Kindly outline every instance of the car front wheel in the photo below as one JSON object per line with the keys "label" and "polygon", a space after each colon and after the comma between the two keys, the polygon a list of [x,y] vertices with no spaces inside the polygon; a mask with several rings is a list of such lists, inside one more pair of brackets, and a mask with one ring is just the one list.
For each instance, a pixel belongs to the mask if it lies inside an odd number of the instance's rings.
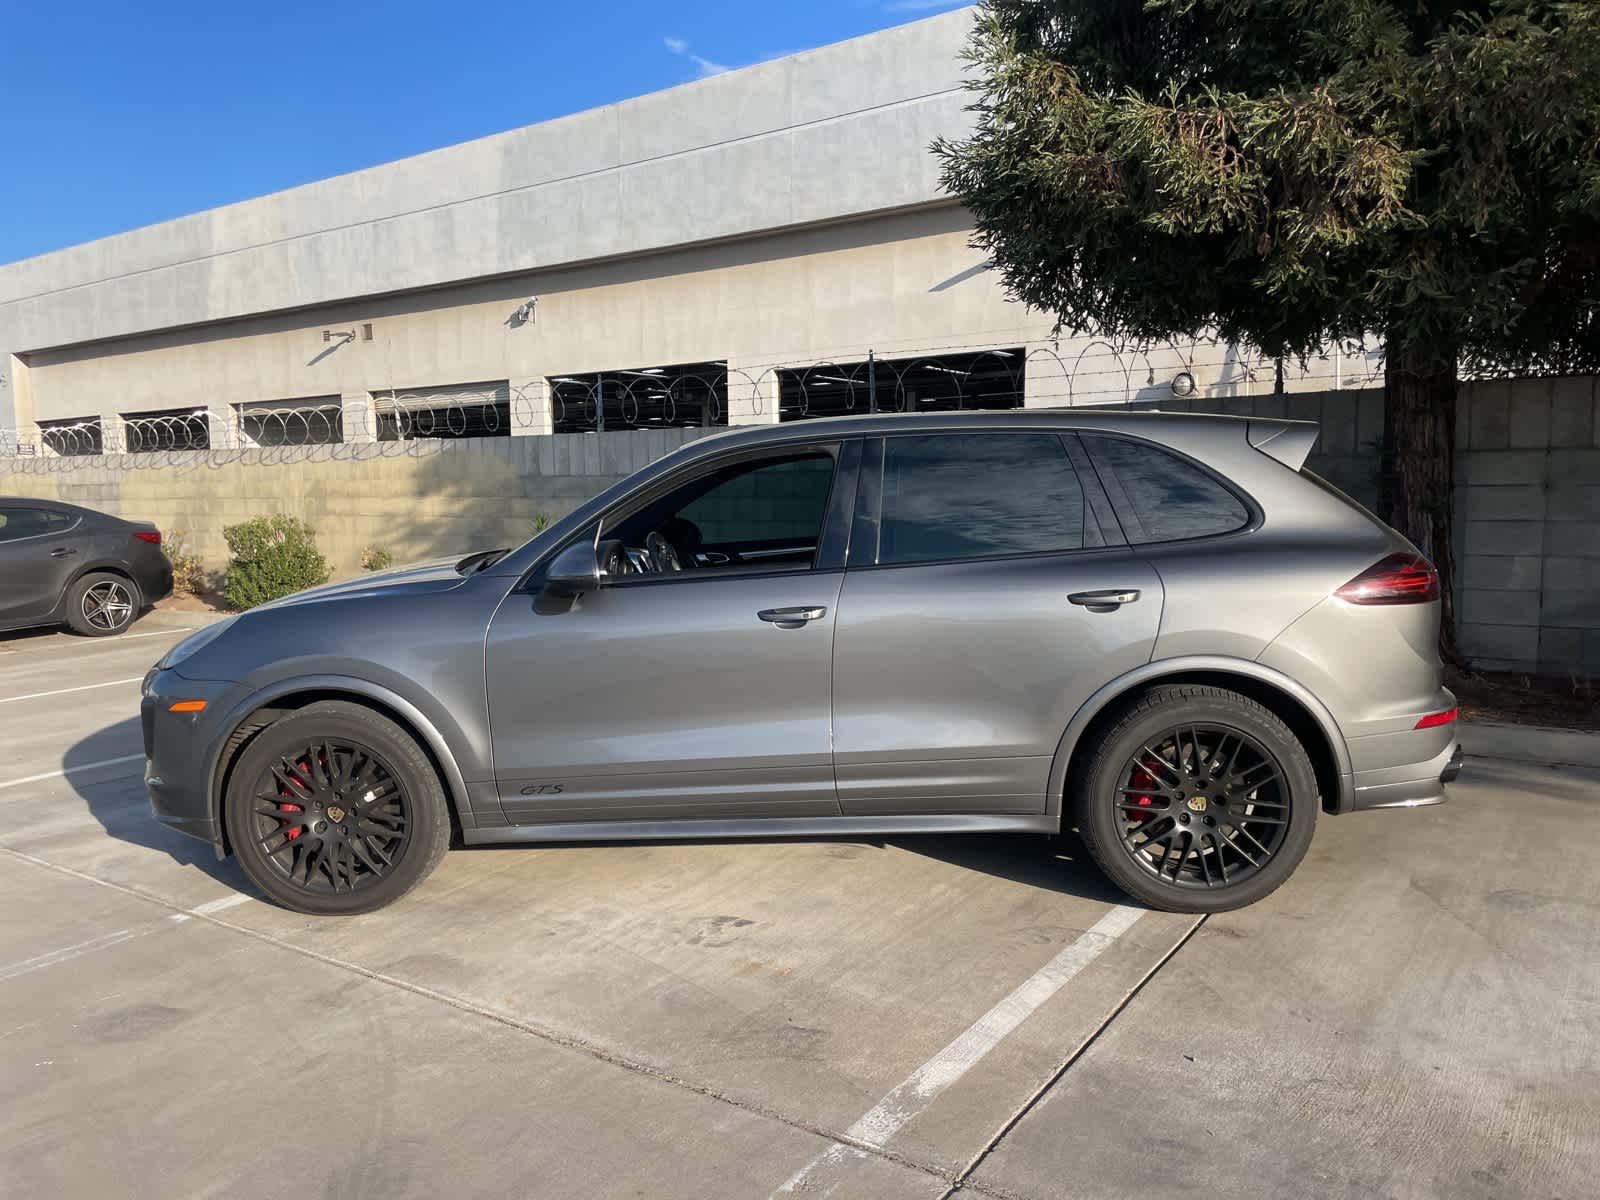
{"label": "car front wheel", "polygon": [[271,901],[303,913],[339,915],[370,911],[395,901],[431,874],[449,845],[450,827],[446,798],[436,770],[414,738],[388,718],[353,703],[322,701],[295,712],[264,729],[248,743],[232,770],[224,806],[229,839],[244,871]]}
{"label": "car front wheel", "polygon": [[1271,710],[1240,694],[1209,686],[1173,685],[1152,688],[1111,719],[1084,770],[1075,773],[1072,801],[1079,832],[1093,858],[1120,888],[1156,909],[1179,912],[1225,911],[1251,904],[1272,892],[1293,872],[1309,848],[1320,802],[1315,772],[1307,753],[1292,731]]}

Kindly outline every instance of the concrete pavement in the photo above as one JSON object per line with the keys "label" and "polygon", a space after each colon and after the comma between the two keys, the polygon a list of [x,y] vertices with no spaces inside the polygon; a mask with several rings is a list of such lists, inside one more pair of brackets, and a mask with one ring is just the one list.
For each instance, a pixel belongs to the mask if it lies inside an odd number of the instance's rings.
{"label": "concrete pavement", "polygon": [[1473,760],[1445,808],[1325,819],[1298,876],[1261,906],[1203,921],[1133,909],[1081,860],[1075,843],[1007,837],[460,850],[412,897],[387,911],[342,921],[297,917],[248,897],[237,869],[153,822],[138,780],[137,677],[181,634],[155,617],[115,643],[41,635],[0,641],[0,1075],[0,1176],[16,1196],[278,1194],[291,1188],[342,1196],[771,1196],[903,1197],[1170,1194],[1579,1196],[1600,1168],[1600,943],[1586,839],[1600,815],[1600,774]]}

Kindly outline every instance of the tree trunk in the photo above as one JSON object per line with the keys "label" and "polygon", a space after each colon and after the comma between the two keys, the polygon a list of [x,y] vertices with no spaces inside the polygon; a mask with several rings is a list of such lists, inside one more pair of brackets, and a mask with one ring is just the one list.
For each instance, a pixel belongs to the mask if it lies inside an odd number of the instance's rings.
{"label": "tree trunk", "polygon": [[1460,665],[1456,628],[1454,541],[1454,466],[1457,380],[1455,356],[1433,347],[1389,341],[1385,361],[1386,415],[1385,445],[1390,458],[1386,519],[1432,561],[1440,576],[1442,601],[1441,655],[1447,664]]}

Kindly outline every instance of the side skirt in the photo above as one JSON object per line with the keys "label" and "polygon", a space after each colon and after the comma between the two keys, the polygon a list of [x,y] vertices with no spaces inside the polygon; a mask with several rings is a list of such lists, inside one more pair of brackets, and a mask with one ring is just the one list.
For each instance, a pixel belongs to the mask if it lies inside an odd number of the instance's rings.
{"label": "side skirt", "polygon": [[656,841],[828,837],[876,835],[988,832],[1020,832],[1052,834],[1060,831],[1059,817],[1046,814],[1009,815],[1005,814],[943,815],[845,816],[712,820],[604,821],[462,829],[465,845],[553,842]]}

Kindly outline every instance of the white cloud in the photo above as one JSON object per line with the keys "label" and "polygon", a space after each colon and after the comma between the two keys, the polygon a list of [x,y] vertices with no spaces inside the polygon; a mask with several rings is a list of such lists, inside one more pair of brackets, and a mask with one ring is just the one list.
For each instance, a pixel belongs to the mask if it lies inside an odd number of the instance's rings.
{"label": "white cloud", "polygon": [[703,78],[724,73],[732,69],[728,66],[705,58],[691,52],[689,42],[681,37],[665,36],[663,40],[665,46],[673,54],[688,59],[696,68],[698,77]]}

